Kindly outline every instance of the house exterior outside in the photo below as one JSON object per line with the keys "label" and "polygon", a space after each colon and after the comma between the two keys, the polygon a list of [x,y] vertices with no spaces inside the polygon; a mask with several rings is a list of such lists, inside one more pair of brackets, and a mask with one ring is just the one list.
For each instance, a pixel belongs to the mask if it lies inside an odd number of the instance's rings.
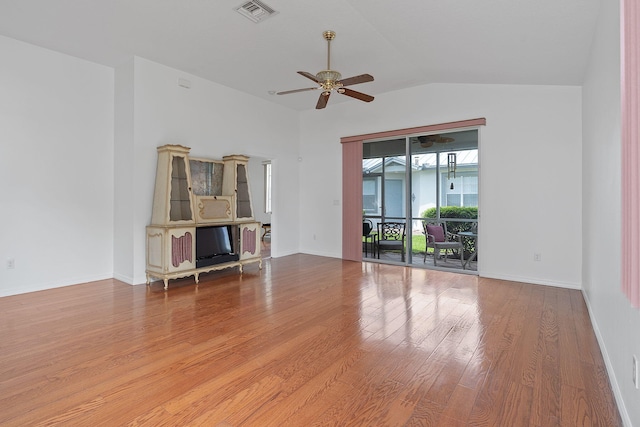
{"label": "house exterior outside", "polygon": [[[455,151],[457,161],[455,174],[447,170],[447,156],[450,152],[418,154],[412,156],[411,169],[411,216],[413,220],[413,233],[422,233],[422,222],[417,218],[422,218],[425,211],[430,208],[449,206],[478,207],[478,149],[473,150]],[[406,217],[407,184],[405,156],[390,156],[392,157],[363,159],[363,213],[365,218],[370,218],[375,224],[383,218],[403,221]],[[384,192],[386,203],[383,203],[383,175],[384,177]]]}

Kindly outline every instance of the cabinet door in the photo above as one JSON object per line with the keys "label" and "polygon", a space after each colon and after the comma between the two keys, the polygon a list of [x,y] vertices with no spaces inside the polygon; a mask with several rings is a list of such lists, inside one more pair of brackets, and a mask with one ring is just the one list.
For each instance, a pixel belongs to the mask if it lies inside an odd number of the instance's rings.
{"label": "cabinet door", "polygon": [[223,222],[228,223],[233,221],[233,210],[234,196],[195,196],[195,205],[196,223],[200,224],[219,223]]}
{"label": "cabinet door", "polygon": [[239,219],[252,219],[253,217],[247,170],[246,164],[240,163],[237,166],[237,172],[236,176],[237,180],[236,185],[236,192],[237,212],[236,217]]}
{"label": "cabinet door", "polygon": [[195,228],[190,227],[188,228],[174,228],[168,229],[166,247],[167,251],[166,258],[168,272],[174,272],[187,270],[195,268]]}
{"label": "cabinet door", "polygon": [[190,148],[177,145],[165,145],[158,148],[158,157],[151,224],[159,226],[180,225],[186,225],[194,222],[192,207],[190,174],[187,155]]}
{"label": "cabinet door", "polygon": [[223,157],[224,164],[223,191],[223,195],[232,195],[236,198],[233,213],[234,221],[249,221],[253,220],[253,212],[251,202],[251,196],[249,184],[249,180],[247,167],[249,158],[242,155],[233,155]]}
{"label": "cabinet door", "polygon": [[193,217],[191,208],[190,187],[188,177],[188,173],[186,157],[180,156],[173,156],[171,165],[170,204],[170,221],[192,221]]}
{"label": "cabinet door", "polygon": [[260,223],[244,223],[239,225],[240,229],[240,260],[260,257],[260,227],[261,227]]}
{"label": "cabinet door", "polygon": [[147,231],[147,270],[152,272],[164,274],[169,273],[183,271],[195,268],[195,227],[160,227],[148,226]]}

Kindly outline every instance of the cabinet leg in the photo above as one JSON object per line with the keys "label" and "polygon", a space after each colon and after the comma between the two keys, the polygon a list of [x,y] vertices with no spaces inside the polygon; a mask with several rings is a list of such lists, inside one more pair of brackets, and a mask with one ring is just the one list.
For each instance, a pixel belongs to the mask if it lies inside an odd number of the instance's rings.
{"label": "cabinet leg", "polygon": [[150,278],[149,274],[146,274],[146,285],[150,285]]}
{"label": "cabinet leg", "polygon": [[167,278],[163,279],[164,281],[164,289],[165,291],[168,290],[168,279]]}
{"label": "cabinet leg", "polygon": [[260,259],[259,264],[259,268],[261,271],[262,267],[262,259]]}
{"label": "cabinet leg", "polygon": [[239,264],[239,273],[242,274],[243,272],[243,265],[241,264]]}
{"label": "cabinet leg", "polygon": [[199,273],[196,272],[194,275],[195,275],[195,283],[198,284],[199,282]]}

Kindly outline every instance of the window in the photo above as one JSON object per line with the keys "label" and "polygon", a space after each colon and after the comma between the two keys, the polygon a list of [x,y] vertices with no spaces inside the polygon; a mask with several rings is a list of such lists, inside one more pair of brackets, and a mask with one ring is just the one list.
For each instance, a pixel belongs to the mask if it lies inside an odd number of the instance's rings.
{"label": "window", "polygon": [[[475,166],[476,171],[457,173],[455,178],[448,179],[446,172],[441,175],[442,182],[447,184],[442,186],[443,198],[442,206],[478,207],[478,185],[477,166]],[[450,187],[453,183],[453,188]]]}
{"label": "window", "polygon": [[379,198],[379,193],[378,176],[374,177],[363,177],[363,209],[366,214],[378,214]]}
{"label": "window", "polygon": [[272,208],[271,207],[271,191],[272,187],[271,182],[271,162],[266,162],[262,165],[264,165],[264,209],[265,213],[271,213]]}

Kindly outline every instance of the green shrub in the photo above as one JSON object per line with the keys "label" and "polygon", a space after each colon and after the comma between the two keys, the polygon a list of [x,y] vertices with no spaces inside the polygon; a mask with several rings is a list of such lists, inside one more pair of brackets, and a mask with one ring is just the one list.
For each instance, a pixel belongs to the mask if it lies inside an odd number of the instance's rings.
{"label": "green shrub", "polygon": [[[478,207],[467,207],[449,206],[445,206],[440,208],[440,217],[443,218],[471,219],[477,219],[478,213]],[[426,210],[422,212],[421,217],[426,218],[436,218],[436,208],[434,207]]]}

